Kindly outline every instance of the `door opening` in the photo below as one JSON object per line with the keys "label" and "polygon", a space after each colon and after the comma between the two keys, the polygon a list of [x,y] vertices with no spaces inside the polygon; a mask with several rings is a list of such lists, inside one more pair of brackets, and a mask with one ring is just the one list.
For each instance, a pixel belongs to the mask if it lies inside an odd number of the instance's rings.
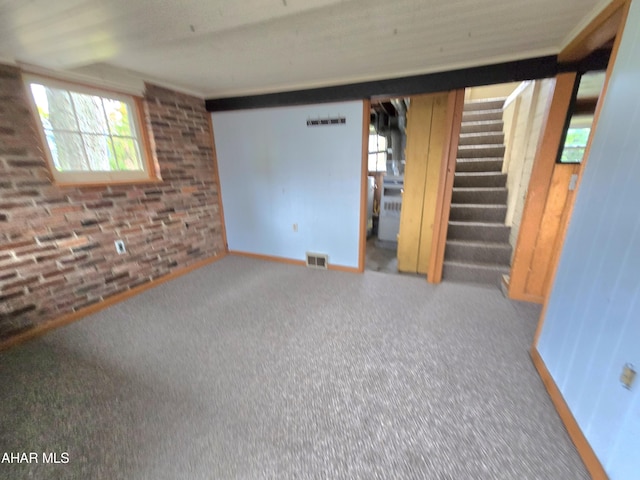
{"label": "door opening", "polygon": [[395,98],[371,102],[368,159],[367,236],[365,270],[387,273],[398,273],[397,258],[398,237],[402,204],[405,166],[406,124],[406,115],[410,99]]}

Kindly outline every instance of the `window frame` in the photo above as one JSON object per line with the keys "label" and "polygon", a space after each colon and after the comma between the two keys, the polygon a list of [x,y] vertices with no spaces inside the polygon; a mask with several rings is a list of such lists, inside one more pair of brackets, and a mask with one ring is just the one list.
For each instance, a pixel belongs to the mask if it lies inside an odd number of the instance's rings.
{"label": "window frame", "polygon": [[[161,181],[152,153],[145,119],[143,102],[141,97],[100,87],[95,87],[83,84],[42,75],[26,73],[22,75],[24,85],[32,113],[35,118],[37,128],[48,169],[55,184],[61,186],[71,186],[86,185],[91,186],[146,183],[153,183]],[[31,84],[38,84],[71,92],[96,96],[106,99],[116,100],[125,103],[129,107],[130,115],[129,121],[135,131],[142,170],[98,171],[61,171],[56,168],[43,125],[31,88]]]}

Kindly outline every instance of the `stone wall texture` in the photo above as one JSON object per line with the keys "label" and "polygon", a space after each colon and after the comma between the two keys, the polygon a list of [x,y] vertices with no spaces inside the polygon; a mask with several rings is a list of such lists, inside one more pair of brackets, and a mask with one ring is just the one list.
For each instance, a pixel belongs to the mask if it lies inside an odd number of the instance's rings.
{"label": "stone wall texture", "polygon": [[[0,64],[0,339],[4,339],[40,324],[78,310],[225,251],[210,119],[203,100],[148,84],[143,101],[145,121],[153,156],[163,180],[157,182],[108,186],[62,187],[54,183],[48,170],[36,121],[29,107],[26,89],[19,68]],[[115,239],[123,239],[128,252],[118,255],[114,245]]]}

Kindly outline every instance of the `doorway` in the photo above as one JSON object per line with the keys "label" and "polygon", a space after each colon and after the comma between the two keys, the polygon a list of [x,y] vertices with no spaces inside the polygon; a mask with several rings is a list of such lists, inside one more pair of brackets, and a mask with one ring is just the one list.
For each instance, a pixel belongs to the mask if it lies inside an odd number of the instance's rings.
{"label": "doorway", "polygon": [[368,167],[367,226],[366,260],[365,265],[366,270],[392,274],[398,274],[397,253],[403,194],[405,166],[406,127],[406,116],[410,99],[400,98],[371,101],[368,150]]}

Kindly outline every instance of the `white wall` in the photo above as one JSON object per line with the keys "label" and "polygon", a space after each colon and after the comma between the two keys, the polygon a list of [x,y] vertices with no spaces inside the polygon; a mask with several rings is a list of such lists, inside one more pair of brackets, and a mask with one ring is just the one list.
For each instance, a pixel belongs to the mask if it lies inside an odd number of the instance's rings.
{"label": "white wall", "polygon": [[630,363],[640,368],[640,187],[640,29],[640,0],[633,0],[615,65],[592,142],[548,305],[544,326],[539,340],[538,349],[577,422],[612,480],[638,480],[640,473],[640,378],[630,390],[624,389],[619,380],[624,363]]}
{"label": "white wall", "polygon": [[[218,162],[227,237],[230,250],[301,260],[305,260],[305,252],[329,254],[329,264],[353,267],[358,267],[361,177],[363,101],[214,113],[212,117]],[[347,124],[341,125],[307,127],[307,119],[325,118],[329,116],[344,116]],[[298,232],[294,231],[293,224],[298,224]]]}

